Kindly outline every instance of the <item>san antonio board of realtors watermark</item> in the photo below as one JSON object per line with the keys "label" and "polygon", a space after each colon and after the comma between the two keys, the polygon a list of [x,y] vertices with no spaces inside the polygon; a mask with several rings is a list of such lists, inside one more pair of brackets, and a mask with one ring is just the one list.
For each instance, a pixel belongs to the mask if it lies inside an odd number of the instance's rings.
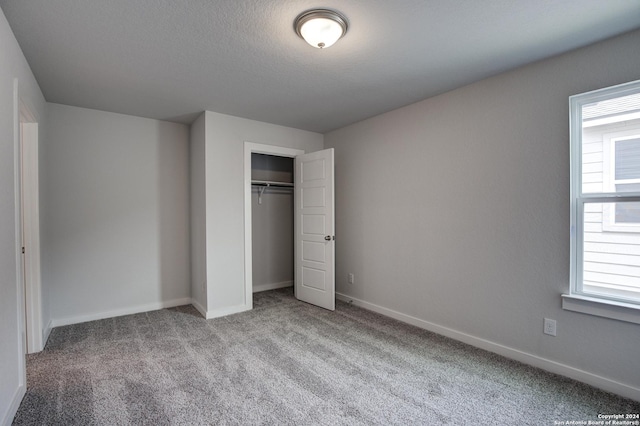
{"label": "san antonio board of realtors watermark", "polygon": [[598,414],[597,419],[589,420],[561,420],[552,422],[554,426],[584,425],[587,426],[593,425],[612,426],[640,426],[640,413],[631,413],[629,414]]}

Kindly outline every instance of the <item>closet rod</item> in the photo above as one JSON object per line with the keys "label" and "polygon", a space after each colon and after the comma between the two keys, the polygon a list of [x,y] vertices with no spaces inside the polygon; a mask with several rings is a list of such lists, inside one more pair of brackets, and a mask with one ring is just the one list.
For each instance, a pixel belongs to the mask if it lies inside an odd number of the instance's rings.
{"label": "closet rod", "polygon": [[292,187],[295,185],[292,183],[283,182],[269,181],[252,181],[252,185],[256,186],[273,187]]}
{"label": "closet rod", "polygon": [[281,182],[271,181],[252,181],[252,186],[256,186],[260,187],[258,191],[258,204],[262,204],[262,196],[264,192],[268,187],[281,188],[293,188],[294,184],[292,183]]}

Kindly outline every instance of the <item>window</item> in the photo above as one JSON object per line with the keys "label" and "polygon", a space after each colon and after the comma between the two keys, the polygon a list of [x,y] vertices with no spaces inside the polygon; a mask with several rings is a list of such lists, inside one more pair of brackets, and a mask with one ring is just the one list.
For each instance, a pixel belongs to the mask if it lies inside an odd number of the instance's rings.
{"label": "window", "polygon": [[[640,128],[615,133],[605,134],[603,140],[603,150],[604,162],[603,183],[605,191],[617,193],[628,192],[640,192]],[[617,203],[610,206],[606,205],[603,212],[603,232],[640,232],[640,203],[629,202],[631,203]],[[624,123],[628,128],[628,123]]]}
{"label": "window", "polygon": [[640,323],[640,81],[630,83],[570,97],[571,147],[571,293],[563,296],[563,308]]}

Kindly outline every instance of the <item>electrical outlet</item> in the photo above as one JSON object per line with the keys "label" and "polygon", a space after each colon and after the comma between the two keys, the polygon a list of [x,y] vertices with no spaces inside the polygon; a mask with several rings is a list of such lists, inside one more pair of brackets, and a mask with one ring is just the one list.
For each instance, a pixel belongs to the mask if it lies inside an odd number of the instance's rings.
{"label": "electrical outlet", "polygon": [[355,278],[353,273],[349,273],[348,276],[348,283],[350,284],[354,284],[354,282]]}
{"label": "electrical outlet", "polygon": [[544,318],[544,333],[552,336],[556,336],[556,321],[552,319]]}

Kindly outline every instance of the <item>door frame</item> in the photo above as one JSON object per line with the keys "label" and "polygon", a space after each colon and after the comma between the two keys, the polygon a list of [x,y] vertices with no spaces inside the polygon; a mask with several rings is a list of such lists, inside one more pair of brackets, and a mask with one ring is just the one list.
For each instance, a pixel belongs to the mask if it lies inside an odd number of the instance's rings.
{"label": "door frame", "polygon": [[25,247],[25,253],[21,255],[22,259],[21,291],[24,298],[24,330],[26,334],[26,353],[34,353],[42,350],[47,337],[43,326],[42,309],[40,253],[39,196],[39,118],[27,100],[17,94],[17,111],[18,119],[17,138],[19,162],[19,181],[18,185],[20,217],[20,250]]}
{"label": "door frame", "polygon": [[23,244],[22,237],[21,175],[20,134],[20,115],[21,106],[19,90],[19,82],[17,78],[13,79],[13,121],[14,155],[14,192],[15,214],[15,242],[16,264],[16,297],[18,317],[18,346],[17,348],[19,375],[17,395],[13,402],[18,404],[10,409],[14,414],[17,410],[20,402],[26,391],[26,360],[25,356],[27,352],[26,337],[25,299],[24,276],[24,265],[23,256],[21,252]]}
{"label": "door frame", "polygon": [[23,255],[24,267],[23,275],[24,285],[27,353],[33,353],[41,351],[44,345],[42,311],[40,253],[39,197],[38,167],[39,131],[37,119],[21,104],[20,121],[21,170],[21,187],[22,241],[25,251]]}
{"label": "door frame", "polygon": [[[245,239],[244,243],[245,251],[244,259],[245,269],[244,278],[245,286],[244,291],[245,307],[249,310],[253,308],[253,288],[252,269],[253,265],[252,256],[252,208],[251,196],[252,182],[251,173],[252,168],[251,161],[251,154],[256,153],[283,157],[294,158],[298,155],[305,154],[304,150],[250,142],[244,141],[244,148],[244,233]],[[295,172],[294,174],[294,184],[295,182]],[[295,260],[295,250],[294,252],[294,262]]]}

